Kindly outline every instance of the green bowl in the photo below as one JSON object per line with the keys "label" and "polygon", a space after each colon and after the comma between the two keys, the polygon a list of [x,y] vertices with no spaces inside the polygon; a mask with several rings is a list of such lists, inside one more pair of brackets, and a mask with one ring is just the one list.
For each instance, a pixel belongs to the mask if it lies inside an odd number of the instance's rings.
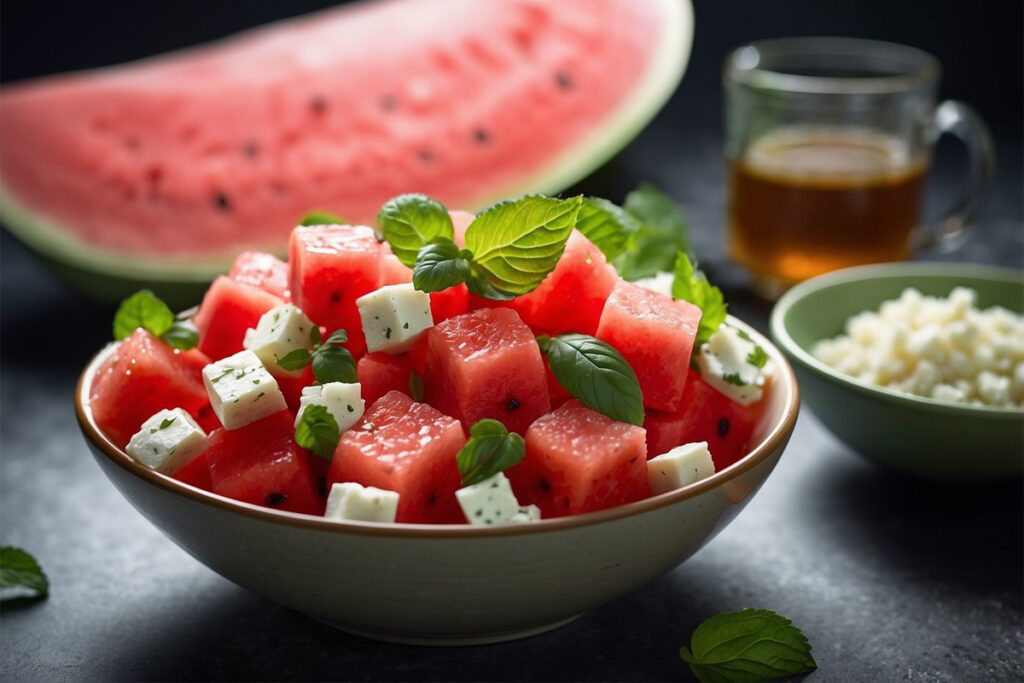
{"label": "green bowl", "polygon": [[792,362],[804,398],[820,421],[849,446],[871,461],[910,474],[946,482],[994,480],[1020,476],[1024,468],[1024,411],[1005,408],[951,404],[867,384],[830,367],[812,356],[810,350],[817,341],[842,334],[846,319],[864,310],[877,310],[884,300],[897,298],[906,287],[913,287],[925,294],[946,296],[954,286],[969,286],[978,292],[977,306],[984,308],[996,305],[1024,314],[1024,274],[1018,271],[987,266],[943,263],[892,263],[844,269],[808,280],[787,292],[776,304],[771,315],[771,336]]}

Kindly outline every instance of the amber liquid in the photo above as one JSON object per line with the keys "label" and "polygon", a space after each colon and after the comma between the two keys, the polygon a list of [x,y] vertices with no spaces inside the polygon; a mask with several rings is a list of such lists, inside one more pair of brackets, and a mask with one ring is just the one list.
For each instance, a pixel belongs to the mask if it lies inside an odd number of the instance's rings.
{"label": "amber liquid", "polygon": [[732,258],[749,268],[766,289],[783,286],[838,268],[867,263],[905,259],[910,255],[910,238],[917,221],[926,165],[923,159],[912,159],[905,145],[893,137],[860,129],[792,127],[757,140],[743,157],[730,164],[729,248]]}

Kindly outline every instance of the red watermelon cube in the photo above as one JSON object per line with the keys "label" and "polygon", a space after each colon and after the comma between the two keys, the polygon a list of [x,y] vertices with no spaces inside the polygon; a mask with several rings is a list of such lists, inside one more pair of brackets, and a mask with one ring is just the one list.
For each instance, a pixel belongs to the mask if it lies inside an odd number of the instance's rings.
{"label": "red watermelon cube", "polygon": [[343,327],[347,331],[349,340],[346,345],[354,355],[365,351],[365,341],[356,299],[376,289],[380,278],[380,246],[371,228],[364,226],[335,225],[297,226],[292,233],[289,246],[289,284],[293,302],[317,324],[326,327],[329,333]]}
{"label": "red watermelon cube", "polygon": [[544,518],[556,517],[593,511],[626,503],[648,497],[650,493],[647,476],[645,433],[642,428],[613,420],[585,406],[574,399],[535,421],[529,428],[525,436],[526,452],[523,461],[506,472],[520,503],[539,505]]}
{"label": "red watermelon cube", "polygon": [[211,361],[199,350],[179,351],[140,328],[119,344],[116,350],[97,371],[90,392],[89,405],[98,426],[116,445],[123,448],[145,420],[161,410],[181,407],[202,423],[201,412],[210,405],[201,375],[201,368]]}
{"label": "red watermelon cube", "polygon": [[689,303],[621,280],[608,298],[600,318],[596,336],[618,350],[636,373],[642,391],[645,406],[659,410],[674,411],[680,407],[694,343],[701,315],[701,309]]}
{"label": "red watermelon cube", "polygon": [[493,418],[503,423],[509,430],[523,434],[534,420],[551,409],[544,364],[535,337],[514,311],[506,308],[489,308],[457,316],[444,321],[427,331],[427,352],[423,376],[425,400],[443,412],[459,419],[467,430],[480,419]]}
{"label": "red watermelon cube", "polygon": [[400,497],[395,521],[406,523],[458,523],[464,520],[454,494],[462,481],[456,464],[456,456],[466,440],[459,422],[424,403],[418,403],[400,392],[392,391],[376,401],[353,427],[345,432],[335,452],[329,475],[329,483],[352,482],[396,492]]}
{"label": "red watermelon cube", "polygon": [[173,478],[185,483],[210,492],[212,486],[210,478],[209,461],[206,450],[194,458],[182,468],[173,474]]}
{"label": "red watermelon cube", "polygon": [[229,273],[229,277],[239,282],[253,286],[279,297],[285,301],[290,301],[290,294],[288,290],[288,269],[287,264],[271,254],[247,251],[240,254],[235,260]]}
{"label": "red watermelon cube", "polygon": [[199,332],[199,349],[213,360],[219,360],[243,350],[243,340],[247,329],[256,327],[261,316],[272,308],[284,303],[283,299],[252,285],[237,281],[225,276],[219,276],[206,293],[193,321]]}
{"label": "red watermelon cube", "polygon": [[206,457],[209,465],[210,491],[240,501],[282,510],[318,515],[323,513],[323,501],[317,494],[308,454],[294,442],[294,416],[286,409],[243,427],[231,430],[219,429],[211,433],[207,448],[200,457]]}
{"label": "red watermelon cube", "polygon": [[357,362],[357,374],[361,387],[361,395],[366,404],[370,404],[391,391],[398,391],[406,395],[410,394],[410,380],[414,365],[413,360],[408,354],[388,354],[383,352],[367,353]]}

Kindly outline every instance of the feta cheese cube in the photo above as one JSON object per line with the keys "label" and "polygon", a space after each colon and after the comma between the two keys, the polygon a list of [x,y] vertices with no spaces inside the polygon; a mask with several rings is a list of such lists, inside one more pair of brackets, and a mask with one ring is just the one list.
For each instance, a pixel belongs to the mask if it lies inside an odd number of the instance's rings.
{"label": "feta cheese cube", "polygon": [[765,378],[760,368],[749,360],[755,352],[756,344],[743,336],[740,330],[727,325],[722,325],[698,351],[697,362],[702,377],[706,383],[735,402],[747,405],[757,402],[762,396]]}
{"label": "feta cheese cube", "polygon": [[286,371],[278,365],[278,360],[297,348],[312,351],[313,347],[312,331],[315,325],[299,308],[291,304],[282,304],[267,311],[260,319],[256,328],[251,328],[246,331],[243,343],[244,348],[253,351],[265,367],[274,369],[277,374],[284,376],[299,376],[303,370]]}
{"label": "feta cheese cube", "polygon": [[212,408],[225,429],[237,429],[286,408],[286,402],[276,381],[252,351],[246,350],[207,365],[202,372],[205,386],[210,399]]}
{"label": "feta cheese cube", "polygon": [[696,442],[679,446],[648,461],[648,478],[652,494],[655,495],[680,488],[710,476],[715,472],[714,466],[707,442]]}
{"label": "feta cheese cube", "polygon": [[340,433],[352,427],[363,415],[365,404],[361,397],[361,385],[356,383],[330,382],[325,384],[309,386],[302,389],[300,397],[300,404],[296,415],[295,424],[297,428],[306,407],[310,405],[323,405],[336,421]]}
{"label": "feta cheese cube", "polygon": [[126,448],[127,453],[146,467],[164,474],[172,475],[186,465],[207,447],[207,436],[188,413],[180,408],[160,410],[144,422],[137,433],[133,435]]}
{"label": "feta cheese cube", "polygon": [[521,507],[519,510],[509,521],[514,524],[520,524],[538,521],[541,519],[541,512],[538,506],[534,505],[527,505],[529,506]]}
{"label": "feta cheese cube", "polygon": [[398,493],[373,487],[365,487],[357,483],[348,482],[333,484],[327,500],[324,517],[328,519],[394,523],[399,499]]}
{"label": "feta cheese cube", "polygon": [[499,473],[483,481],[456,490],[456,497],[470,525],[500,525],[509,523],[522,511],[519,504],[504,473]]}
{"label": "feta cheese cube", "polygon": [[653,276],[639,279],[634,281],[635,285],[670,296],[672,295],[672,289],[674,281],[674,274],[669,272],[660,271]]}
{"label": "feta cheese cube", "polygon": [[369,352],[382,351],[393,354],[402,352],[409,349],[425,330],[433,326],[429,295],[415,289],[411,283],[382,287],[356,300]]}

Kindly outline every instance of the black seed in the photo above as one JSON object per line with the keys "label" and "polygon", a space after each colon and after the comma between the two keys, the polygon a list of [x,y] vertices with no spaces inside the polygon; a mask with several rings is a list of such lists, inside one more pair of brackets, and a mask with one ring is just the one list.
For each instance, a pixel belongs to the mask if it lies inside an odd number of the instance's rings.
{"label": "black seed", "polygon": [[490,139],[490,135],[486,129],[480,128],[476,128],[473,132],[473,138],[476,143],[482,145],[486,145]]}
{"label": "black seed", "polygon": [[637,456],[635,456],[629,460],[629,462],[630,464],[635,462],[637,460]]}
{"label": "black seed", "polygon": [[573,77],[569,72],[563,71],[558,71],[555,75],[555,82],[558,87],[563,90],[570,90],[573,86]]}
{"label": "black seed", "polygon": [[539,479],[539,486],[542,490],[546,491],[550,491],[551,489],[550,483],[545,479]]}
{"label": "black seed", "polygon": [[341,293],[339,292],[335,292],[331,295],[330,299],[332,303],[336,303],[340,302],[341,298]]}
{"label": "black seed", "polygon": [[436,494],[435,492],[431,492],[427,502],[428,502],[428,505],[433,505],[436,501]]}
{"label": "black seed", "polygon": [[322,95],[316,95],[311,98],[309,104],[310,108],[314,113],[319,114],[323,113],[327,107],[327,101]]}
{"label": "black seed", "polygon": [[248,141],[243,147],[243,153],[246,157],[250,158],[254,158],[258,156],[260,151],[258,143],[254,141]]}
{"label": "black seed", "polygon": [[730,427],[730,422],[728,418],[721,418],[718,423],[718,432],[721,437],[725,437],[729,433]]}
{"label": "black seed", "polygon": [[279,505],[283,503],[287,500],[287,495],[279,492],[272,492],[265,497],[265,505],[270,506],[274,506]]}
{"label": "black seed", "polygon": [[430,150],[425,149],[418,151],[418,157],[422,163],[432,163],[434,160],[434,154]]}
{"label": "black seed", "polygon": [[393,96],[389,95],[385,95],[380,98],[379,102],[379,106],[385,111],[391,111],[395,109],[397,105],[397,101]]}
{"label": "black seed", "polygon": [[506,408],[508,411],[512,411],[516,410],[520,407],[520,403],[514,398],[510,398],[507,404]]}
{"label": "black seed", "polygon": [[227,196],[221,192],[217,192],[213,198],[213,202],[217,209],[223,211],[230,211],[230,202]]}
{"label": "black seed", "polygon": [[320,497],[326,497],[327,493],[327,482],[326,477],[317,477],[316,481],[316,485],[317,493]]}

